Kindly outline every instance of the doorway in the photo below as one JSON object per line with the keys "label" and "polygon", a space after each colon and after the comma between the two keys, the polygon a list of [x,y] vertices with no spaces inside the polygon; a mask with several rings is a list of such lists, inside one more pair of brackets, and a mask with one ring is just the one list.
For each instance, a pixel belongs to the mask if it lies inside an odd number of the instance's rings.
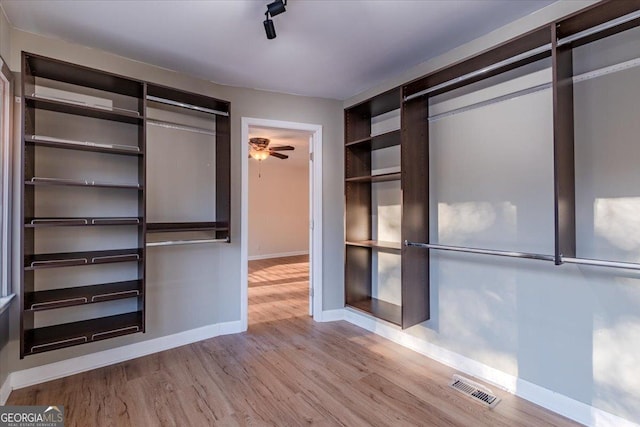
{"label": "doorway", "polygon": [[[249,280],[249,262],[252,262],[251,277],[255,283],[257,268],[272,269],[273,274],[281,274],[286,282],[287,273],[293,281],[302,278],[308,255],[308,314],[313,316],[314,320],[321,318],[322,302],[322,248],[321,244],[322,180],[322,159],[321,155],[322,129],[320,125],[252,118],[242,118],[242,151],[241,242],[241,319],[244,331],[248,328]],[[250,156],[249,140],[254,137],[270,139],[268,147],[287,147],[273,150],[276,156],[258,155],[259,160]],[[259,280],[266,285],[278,284],[278,280],[264,276]],[[307,209],[303,209],[299,202],[292,202],[301,195]],[[252,289],[253,294],[266,291]],[[287,292],[283,286],[277,293]],[[265,141],[253,141],[258,144]]]}

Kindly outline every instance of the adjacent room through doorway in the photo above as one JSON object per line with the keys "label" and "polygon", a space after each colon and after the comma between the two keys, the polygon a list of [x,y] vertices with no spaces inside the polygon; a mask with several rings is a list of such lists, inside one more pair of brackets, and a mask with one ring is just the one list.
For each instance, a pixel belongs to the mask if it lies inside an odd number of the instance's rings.
{"label": "adjacent room through doorway", "polygon": [[310,141],[312,131],[254,126],[249,126],[248,155],[248,279],[249,325],[294,317],[311,315],[309,270],[310,234]]}

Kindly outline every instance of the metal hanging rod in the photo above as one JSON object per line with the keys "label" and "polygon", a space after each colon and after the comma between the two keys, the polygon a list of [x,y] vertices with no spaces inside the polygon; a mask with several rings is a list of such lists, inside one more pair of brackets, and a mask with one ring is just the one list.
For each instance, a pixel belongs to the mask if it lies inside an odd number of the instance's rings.
{"label": "metal hanging rod", "polygon": [[428,121],[434,121],[465,112],[479,108],[514,99],[524,95],[536,93],[545,90],[550,89],[552,86],[550,82],[513,92],[485,100],[452,110],[437,114],[428,117]]}
{"label": "metal hanging rod", "polygon": [[152,119],[148,119],[147,124],[160,127],[171,129],[180,130],[202,134],[213,136],[215,136],[216,132],[206,129],[197,127],[189,126],[171,122],[156,120]]}
{"label": "metal hanging rod", "polygon": [[147,242],[145,246],[149,247],[171,246],[180,245],[198,244],[215,243],[228,243],[230,238],[225,238],[223,239],[206,239],[184,240],[169,241],[153,242]]}
{"label": "metal hanging rod", "polygon": [[147,95],[146,99],[151,101],[165,104],[179,107],[198,111],[222,116],[229,116],[229,112],[220,111],[185,103],[180,102],[155,96]]}
{"label": "metal hanging rod", "polygon": [[573,77],[573,84],[580,82],[592,79],[598,77],[633,68],[640,66],[640,58],[636,58],[624,62],[605,67],[595,70],[584,73]]}
{"label": "metal hanging rod", "polygon": [[502,67],[516,63],[522,60],[527,59],[551,50],[551,44],[547,44],[542,46],[493,64],[482,69],[475,71],[426,89],[408,96],[403,99],[406,102],[433,92],[476,77],[488,72],[498,69]]}
{"label": "metal hanging rod", "polygon": [[558,40],[557,45],[562,46],[572,42],[589,36],[606,30],[614,27],[631,21],[637,18],[640,18],[640,11],[637,11],[618,18],[588,29],[564,38]]}
{"label": "metal hanging rod", "polygon": [[[478,108],[488,106],[497,103],[507,101],[525,95],[530,94],[549,89],[552,87],[552,82],[545,83],[492,98],[442,113],[432,115],[427,118],[431,122]],[[627,61],[584,73],[573,77],[572,80],[574,84],[610,74],[622,71],[640,66],[640,58],[636,58]]]}
{"label": "metal hanging rod", "polygon": [[546,261],[555,261],[555,256],[529,253],[510,251],[493,250],[455,246],[444,245],[425,243],[418,243],[405,240],[404,244],[408,247],[415,247],[429,249],[450,251],[499,256],[517,258],[532,259]]}
{"label": "metal hanging rod", "polygon": [[592,259],[588,259],[567,257],[561,257],[563,263],[575,264],[596,266],[616,268],[638,270],[640,270],[640,264],[624,262],[608,261]]}
{"label": "metal hanging rod", "polygon": [[139,147],[135,146],[119,144],[111,144],[101,143],[86,141],[80,141],[62,138],[52,137],[44,135],[31,135],[31,140],[38,140],[50,142],[54,142],[68,144],[86,146],[102,148],[128,150],[136,152],[140,151]]}

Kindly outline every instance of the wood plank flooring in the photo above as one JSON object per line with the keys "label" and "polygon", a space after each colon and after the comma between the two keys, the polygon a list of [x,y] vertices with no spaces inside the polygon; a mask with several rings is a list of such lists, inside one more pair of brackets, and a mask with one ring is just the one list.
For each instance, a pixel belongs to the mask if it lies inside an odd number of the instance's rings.
{"label": "wood plank flooring", "polygon": [[308,264],[305,257],[290,257],[285,259],[250,262],[250,325],[247,333],[219,337],[122,363],[12,392],[7,405],[36,405],[65,404],[66,426],[349,426],[569,426],[575,423],[490,386],[503,400],[494,410],[490,410],[449,388],[448,383],[454,371],[427,358],[346,322],[314,323],[308,315]]}

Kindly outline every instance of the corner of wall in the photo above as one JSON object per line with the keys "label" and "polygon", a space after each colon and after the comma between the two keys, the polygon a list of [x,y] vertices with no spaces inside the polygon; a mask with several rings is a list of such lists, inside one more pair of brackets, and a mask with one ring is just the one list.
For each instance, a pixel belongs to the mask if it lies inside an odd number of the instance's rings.
{"label": "corner of wall", "polygon": [[10,59],[11,37],[11,31],[12,27],[4,10],[0,3],[0,55],[10,68],[11,69]]}

